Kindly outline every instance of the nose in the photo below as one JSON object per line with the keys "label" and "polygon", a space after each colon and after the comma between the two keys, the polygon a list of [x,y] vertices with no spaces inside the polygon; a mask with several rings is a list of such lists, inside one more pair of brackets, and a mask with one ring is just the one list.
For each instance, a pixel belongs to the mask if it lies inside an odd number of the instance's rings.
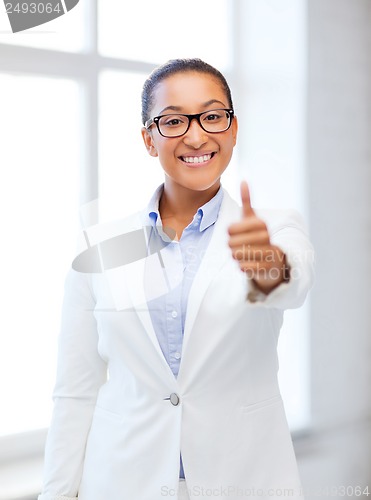
{"label": "nose", "polygon": [[201,127],[197,120],[193,119],[190,124],[190,126],[187,132],[183,137],[183,142],[187,145],[192,147],[198,149],[207,142],[208,138],[207,134]]}

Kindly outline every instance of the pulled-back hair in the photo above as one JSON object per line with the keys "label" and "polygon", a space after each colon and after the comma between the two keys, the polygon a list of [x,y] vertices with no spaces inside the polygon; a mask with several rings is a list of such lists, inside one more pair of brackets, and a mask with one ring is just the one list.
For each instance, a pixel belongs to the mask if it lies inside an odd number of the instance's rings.
{"label": "pulled-back hair", "polygon": [[194,58],[190,59],[173,59],[154,69],[145,82],[143,88],[141,97],[142,105],[142,118],[143,126],[150,117],[150,112],[153,105],[154,95],[154,91],[158,83],[170,76],[178,73],[191,72],[195,72],[207,74],[214,76],[220,83],[228,99],[230,108],[233,109],[233,106],[231,92],[228,84],[225,78],[221,72],[212,66],[198,58]]}

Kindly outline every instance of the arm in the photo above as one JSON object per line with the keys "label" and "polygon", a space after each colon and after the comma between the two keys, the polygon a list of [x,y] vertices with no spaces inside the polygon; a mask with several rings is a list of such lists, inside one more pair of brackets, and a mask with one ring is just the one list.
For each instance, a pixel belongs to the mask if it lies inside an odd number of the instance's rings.
{"label": "arm", "polygon": [[46,443],[43,491],[38,500],[67,500],[77,497],[83,466],[86,443],[96,400],[99,389],[106,380],[107,372],[106,364],[98,354],[98,337],[95,319],[93,313],[95,302],[91,289],[90,275],[79,273],[71,269],[68,274],[65,283],[65,292],[62,310],[61,329],[59,339],[57,377],[53,394],[54,406],[53,415]]}
{"label": "arm", "polygon": [[309,240],[308,235],[301,217],[298,212],[291,210],[267,213],[261,212],[261,216],[267,221],[271,244],[278,248],[283,255],[279,258],[280,266],[283,270],[282,278],[278,284],[272,289],[268,293],[264,293],[253,280],[248,279],[248,289],[247,298],[249,302],[259,304],[265,307],[272,307],[282,309],[298,308],[303,304],[308,292],[313,284],[314,276],[314,250]]}

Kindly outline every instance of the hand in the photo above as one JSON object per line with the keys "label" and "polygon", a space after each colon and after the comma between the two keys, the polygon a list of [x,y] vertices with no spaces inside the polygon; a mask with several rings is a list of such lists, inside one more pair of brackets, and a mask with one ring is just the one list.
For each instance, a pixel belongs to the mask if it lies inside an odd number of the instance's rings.
{"label": "hand", "polygon": [[262,219],[258,218],[251,206],[249,190],[247,183],[242,180],[241,185],[242,213],[242,217],[240,221],[230,225],[228,231],[230,236],[229,245],[232,251],[232,255],[239,263],[240,269],[247,274],[248,277],[252,279],[260,290],[267,294],[277,286],[284,281],[288,281],[288,268],[285,255],[280,248],[270,243],[270,239],[266,224]]}

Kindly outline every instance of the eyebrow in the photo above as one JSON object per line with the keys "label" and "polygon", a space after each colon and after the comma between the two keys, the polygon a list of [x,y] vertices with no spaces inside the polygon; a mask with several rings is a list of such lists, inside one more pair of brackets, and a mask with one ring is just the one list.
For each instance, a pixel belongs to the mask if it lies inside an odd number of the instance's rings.
{"label": "eyebrow", "polygon": [[[224,108],[225,106],[225,104],[224,103],[220,101],[215,99],[212,99],[208,101],[202,104],[201,103],[201,107],[206,108],[211,105],[215,103],[221,104]],[[161,115],[166,111],[170,110],[172,111],[181,112],[183,108],[178,106],[173,106],[171,105],[166,107],[158,114]]]}

